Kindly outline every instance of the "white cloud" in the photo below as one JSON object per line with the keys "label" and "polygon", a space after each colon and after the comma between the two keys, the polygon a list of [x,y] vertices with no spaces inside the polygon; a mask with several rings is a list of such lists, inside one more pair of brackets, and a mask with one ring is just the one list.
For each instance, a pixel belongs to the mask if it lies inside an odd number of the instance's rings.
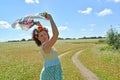
{"label": "white cloud", "polygon": [[120,1],[120,0],[112,0],[116,3],[119,3]]}
{"label": "white cloud", "polygon": [[4,21],[0,21],[0,29],[6,28],[10,28],[11,26],[8,22]]}
{"label": "white cloud", "polygon": [[60,26],[59,25],[58,30],[64,31],[62,30],[67,30],[69,28],[66,26]]}
{"label": "white cloud", "polygon": [[85,10],[78,10],[78,13],[86,14],[90,14],[91,13],[93,9],[89,7]]}
{"label": "white cloud", "polygon": [[34,3],[39,4],[39,0],[25,0],[26,3]]}
{"label": "white cloud", "polygon": [[109,9],[105,8],[104,10],[96,14],[99,16],[103,16],[108,15],[113,13],[111,9]]}
{"label": "white cloud", "polygon": [[120,0],[108,0],[106,1],[111,1],[117,3],[119,3],[120,1]]}

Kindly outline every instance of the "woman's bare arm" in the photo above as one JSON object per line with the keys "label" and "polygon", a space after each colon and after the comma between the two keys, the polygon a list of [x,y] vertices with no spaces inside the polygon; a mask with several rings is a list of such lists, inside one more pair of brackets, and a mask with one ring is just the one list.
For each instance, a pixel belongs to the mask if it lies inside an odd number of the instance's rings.
{"label": "woman's bare arm", "polygon": [[46,16],[48,20],[49,18],[52,30],[53,35],[49,41],[44,44],[43,48],[45,53],[49,53],[52,46],[54,45],[58,38],[59,33],[55,23],[51,15],[50,14],[46,14],[48,15]]}

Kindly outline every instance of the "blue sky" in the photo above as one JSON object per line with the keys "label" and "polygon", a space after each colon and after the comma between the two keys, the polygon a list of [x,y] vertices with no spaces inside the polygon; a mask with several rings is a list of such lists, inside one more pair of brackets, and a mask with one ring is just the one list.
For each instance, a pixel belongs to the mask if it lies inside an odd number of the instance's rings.
{"label": "blue sky", "polygon": [[[20,29],[13,29],[11,26],[12,23],[17,19],[22,17],[26,15],[33,14],[46,11],[52,15],[55,22],[59,30],[60,35],[59,36],[59,37],[68,38],[80,38],[86,36],[86,37],[95,36],[106,36],[106,32],[110,29],[110,25],[111,25],[116,29],[120,32],[120,0],[1,0],[0,3],[0,42],[4,41],[13,40],[20,40],[24,38],[26,39],[30,39],[31,38],[32,30],[34,29],[27,30],[29,31],[24,31]],[[48,27],[50,35],[52,35],[51,32],[51,28],[49,22],[50,21],[43,21],[42,25]]]}

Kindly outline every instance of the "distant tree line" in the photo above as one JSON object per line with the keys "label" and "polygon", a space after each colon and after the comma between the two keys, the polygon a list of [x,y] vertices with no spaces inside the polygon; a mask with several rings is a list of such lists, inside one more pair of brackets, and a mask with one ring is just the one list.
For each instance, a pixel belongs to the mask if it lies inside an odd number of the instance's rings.
{"label": "distant tree line", "polygon": [[107,37],[97,36],[99,37],[93,36],[95,37],[87,37],[85,36],[81,38],[58,38],[58,40],[72,40],[85,39],[96,39],[105,38]]}
{"label": "distant tree line", "polygon": [[[85,36],[81,38],[63,38],[59,37],[58,40],[72,40],[85,39],[95,39],[106,38],[104,37],[99,36],[97,37],[85,37]],[[15,42],[28,41],[33,41],[33,39],[29,39],[27,40],[23,38],[24,39],[18,40],[12,40],[7,42]]]}
{"label": "distant tree line", "polygon": [[88,37],[78,38],[81,39],[96,39],[105,38],[107,37],[97,36],[99,37],[93,36],[95,37]]}
{"label": "distant tree line", "polygon": [[12,40],[7,42],[17,42],[28,41],[32,41],[32,39],[29,39],[27,40],[23,38],[24,39],[18,40]]}

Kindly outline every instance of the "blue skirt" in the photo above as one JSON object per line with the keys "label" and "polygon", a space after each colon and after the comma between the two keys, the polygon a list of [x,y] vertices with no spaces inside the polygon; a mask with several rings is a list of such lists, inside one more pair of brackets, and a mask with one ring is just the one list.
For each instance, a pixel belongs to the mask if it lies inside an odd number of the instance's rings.
{"label": "blue skirt", "polygon": [[41,72],[40,76],[40,80],[63,80],[62,73],[62,71],[60,63],[58,58],[56,58],[56,59],[48,61],[44,63],[44,66]]}

